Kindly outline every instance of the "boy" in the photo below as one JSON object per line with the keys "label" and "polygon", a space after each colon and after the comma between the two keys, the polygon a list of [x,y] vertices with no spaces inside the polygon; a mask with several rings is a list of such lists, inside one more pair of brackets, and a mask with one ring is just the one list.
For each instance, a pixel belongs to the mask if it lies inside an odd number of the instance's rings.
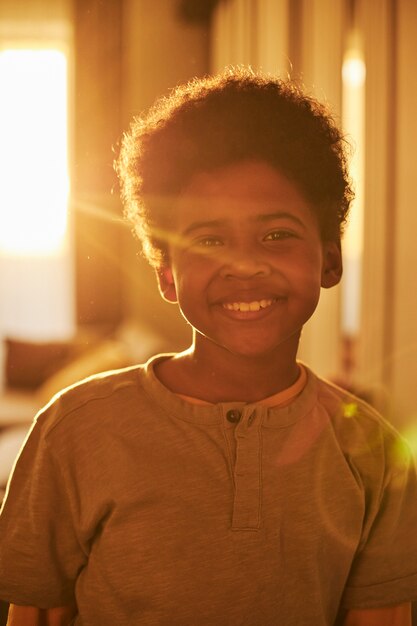
{"label": "boy", "polygon": [[81,625],[250,626],[410,625],[410,601],[417,598],[417,483],[410,454],[396,432],[366,404],[322,380],[295,359],[301,330],[317,306],[320,290],[337,284],[342,274],[340,235],[352,195],[347,175],[343,138],[324,109],[290,84],[239,70],[190,83],[158,103],[146,118],[135,121],[124,143],[118,165],[128,214],[135,224],[165,300],[176,302],[193,330],[193,345],[181,354],[156,356],[145,365],[94,377],[62,393],[39,415],[15,468],[0,521],[0,597],[13,603],[13,623],[39,609],[57,622]]}

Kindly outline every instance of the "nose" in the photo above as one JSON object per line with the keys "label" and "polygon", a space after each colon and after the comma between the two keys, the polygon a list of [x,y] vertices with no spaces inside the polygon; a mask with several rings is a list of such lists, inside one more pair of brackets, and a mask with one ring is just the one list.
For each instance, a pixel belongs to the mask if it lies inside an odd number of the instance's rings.
{"label": "nose", "polygon": [[269,263],[258,254],[257,254],[252,250],[246,250],[241,249],[232,251],[224,258],[224,262],[220,271],[221,278],[232,279],[248,279],[256,277],[264,277],[269,275],[271,271]]}

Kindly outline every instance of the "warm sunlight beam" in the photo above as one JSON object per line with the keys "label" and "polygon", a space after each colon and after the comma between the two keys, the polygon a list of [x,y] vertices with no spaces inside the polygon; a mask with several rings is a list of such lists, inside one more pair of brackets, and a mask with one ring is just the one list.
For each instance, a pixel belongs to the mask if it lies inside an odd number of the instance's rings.
{"label": "warm sunlight beam", "polygon": [[64,53],[54,49],[35,50],[21,49],[9,49],[0,52],[0,253],[16,255],[46,255],[58,252],[64,244],[67,224],[67,204],[69,188],[67,153],[67,61]]}

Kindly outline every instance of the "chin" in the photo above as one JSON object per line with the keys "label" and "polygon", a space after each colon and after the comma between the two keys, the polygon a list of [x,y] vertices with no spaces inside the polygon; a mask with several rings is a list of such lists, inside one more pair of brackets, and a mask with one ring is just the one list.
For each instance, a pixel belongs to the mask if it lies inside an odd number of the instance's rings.
{"label": "chin", "polygon": [[221,335],[208,334],[204,334],[200,331],[195,334],[195,341],[194,346],[201,354],[205,353],[212,359],[227,357],[227,355],[244,359],[252,359],[256,360],[265,359],[274,359],[274,357],[293,359],[297,352],[301,331],[299,328],[280,334],[267,333],[263,334],[261,327],[257,332],[237,333],[225,333]]}
{"label": "chin", "polygon": [[300,335],[273,344],[248,344],[236,346],[228,345],[224,347],[227,351],[236,356],[249,359],[259,359],[266,358],[270,359],[275,355],[281,355],[285,353],[292,354],[296,353],[298,348],[299,336]]}

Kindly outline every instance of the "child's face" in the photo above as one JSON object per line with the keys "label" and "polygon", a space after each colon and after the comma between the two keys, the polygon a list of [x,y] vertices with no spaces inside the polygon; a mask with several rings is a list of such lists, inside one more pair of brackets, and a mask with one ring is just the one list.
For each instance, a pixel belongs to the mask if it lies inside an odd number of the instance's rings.
{"label": "child's face", "polygon": [[330,287],[339,281],[341,274],[341,258],[338,242],[322,242],[316,217],[297,187],[276,169],[264,162],[244,161],[207,173],[196,174],[175,204],[174,242],[169,245],[169,264],[159,271],[160,288],[166,300],[178,302],[183,315],[196,331],[196,343],[207,344],[207,340],[236,354],[257,356],[297,345],[301,329],[317,307],[321,286]]}

